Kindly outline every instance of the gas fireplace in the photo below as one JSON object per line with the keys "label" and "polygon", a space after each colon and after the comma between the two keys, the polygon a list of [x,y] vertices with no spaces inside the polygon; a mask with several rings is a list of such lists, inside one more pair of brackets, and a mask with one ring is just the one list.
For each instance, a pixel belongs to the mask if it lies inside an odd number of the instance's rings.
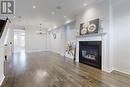
{"label": "gas fireplace", "polygon": [[89,65],[96,68],[101,69],[102,65],[101,60],[102,62],[102,49],[101,51],[102,47],[102,42],[100,41],[80,41],[79,44],[79,62],[82,63]]}

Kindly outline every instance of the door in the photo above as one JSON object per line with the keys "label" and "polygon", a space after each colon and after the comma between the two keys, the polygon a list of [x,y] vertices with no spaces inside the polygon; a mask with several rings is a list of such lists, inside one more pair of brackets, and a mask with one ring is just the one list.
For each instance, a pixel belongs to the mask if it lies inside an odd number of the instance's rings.
{"label": "door", "polygon": [[14,29],[14,53],[21,52],[21,51],[25,51],[25,30],[20,30],[16,29],[15,31]]}

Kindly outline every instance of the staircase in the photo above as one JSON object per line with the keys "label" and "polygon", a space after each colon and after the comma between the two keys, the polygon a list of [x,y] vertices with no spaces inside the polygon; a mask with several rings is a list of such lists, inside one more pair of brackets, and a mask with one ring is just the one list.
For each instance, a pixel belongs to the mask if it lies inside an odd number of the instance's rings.
{"label": "staircase", "polygon": [[5,46],[4,45],[8,43],[3,43],[6,41],[6,37],[9,36],[7,34],[9,33],[7,33],[9,29],[8,27],[9,23],[8,18],[4,19],[0,19],[0,87],[2,83],[3,82],[5,77],[4,72],[4,68],[5,54]]}
{"label": "staircase", "polygon": [[7,22],[8,18],[5,20],[0,20],[0,39],[2,35]]}

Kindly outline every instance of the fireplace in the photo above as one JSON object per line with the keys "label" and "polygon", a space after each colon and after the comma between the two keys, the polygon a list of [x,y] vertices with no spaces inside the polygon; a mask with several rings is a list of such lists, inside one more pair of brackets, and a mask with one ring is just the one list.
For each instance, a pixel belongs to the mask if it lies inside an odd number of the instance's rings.
{"label": "fireplace", "polygon": [[101,58],[102,58],[101,54],[102,56],[102,50],[101,52],[102,46],[102,42],[100,41],[80,41],[79,44],[79,62],[82,63],[89,65],[96,68],[101,69],[102,65],[101,60],[102,62]]}

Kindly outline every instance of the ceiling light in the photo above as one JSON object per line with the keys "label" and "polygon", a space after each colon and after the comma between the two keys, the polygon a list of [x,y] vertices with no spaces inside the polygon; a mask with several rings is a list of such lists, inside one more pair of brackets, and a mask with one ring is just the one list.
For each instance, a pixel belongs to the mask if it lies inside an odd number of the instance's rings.
{"label": "ceiling light", "polygon": [[36,7],[34,4],[33,6],[34,10]]}
{"label": "ceiling light", "polygon": [[64,18],[67,18],[67,16],[64,16]]}
{"label": "ceiling light", "polygon": [[55,12],[52,12],[52,15],[55,15]]}
{"label": "ceiling light", "polygon": [[82,5],[85,7],[88,5],[85,3]]}
{"label": "ceiling light", "polygon": [[54,26],[54,29],[58,27],[56,26]]}
{"label": "ceiling light", "polygon": [[66,21],[65,24],[69,24],[72,20],[71,21],[70,19]]}

